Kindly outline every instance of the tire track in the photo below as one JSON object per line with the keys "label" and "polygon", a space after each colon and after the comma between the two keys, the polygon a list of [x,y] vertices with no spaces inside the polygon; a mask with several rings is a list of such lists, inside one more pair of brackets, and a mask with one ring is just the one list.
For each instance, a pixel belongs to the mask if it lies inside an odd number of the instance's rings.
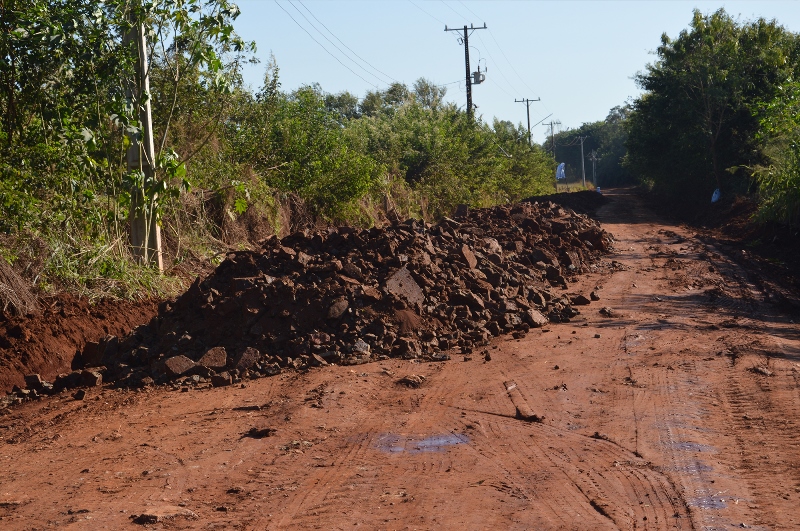
{"label": "tire track", "polygon": [[797,395],[794,375],[776,375],[777,384],[768,381],[766,376],[760,376],[739,370],[730,378],[723,397],[729,408],[729,419],[733,426],[739,458],[738,471],[746,480],[759,504],[759,524],[780,528],[787,526],[787,518],[796,513],[797,501],[796,487],[800,486],[800,408]]}
{"label": "tire track", "polygon": [[[610,442],[585,436],[543,424],[524,424],[517,421],[492,419],[489,424],[494,438],[501,440],[523,440],[530,443],[515,447],[513,451],[501,451],[504,447],[493,444],[478,450],[494,462],[510,461],[523,471],[529,468],[529,463],[549,463],[548,468],[551,472],[573,487],[568,494],[559,486],[548,489],[548,498],[562,499],[553,506],[561,509],[566,506],[581,507],[584,513],[591,510],[621,528],[635,528],[639,522],[649,522],[649,527],[668,528],[687,528],[679,518],[688,516],[685,503],[668,478],[628,451]],[[525,485],[512,470],[505,471],[524,492]],[[601,519],[593,523],[599,526],[608,526],[608,521]],[[519,386],[521,394],[525,394],[524,386]],[[573,523],[563,521],[567,526]]]}

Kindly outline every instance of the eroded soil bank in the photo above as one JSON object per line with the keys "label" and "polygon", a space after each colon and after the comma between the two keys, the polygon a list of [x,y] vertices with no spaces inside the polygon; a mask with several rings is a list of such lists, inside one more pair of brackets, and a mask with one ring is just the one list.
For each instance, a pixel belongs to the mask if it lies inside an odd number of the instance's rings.
{"label": "eroded soil bank", "polygon": [[485,350],[439,362],[391,359],[354,366],[327,366],[211,389],[152,387],[142,390],[91,389],[82,401],[67,393],[14,407],[0,421],[3,479],[0,491],[0,527],[7,529],[61,528],[278,529],[682,529],[795,529],[800,521],[800,331],[748,271],[689,230],[661,222],[634,197],[621,190],[596,214],[604,229],[615,236],[615,251],[583,274],[569,291],[596,291],[601,297],[568,322],[531,330],[525,337],[499,336]]}

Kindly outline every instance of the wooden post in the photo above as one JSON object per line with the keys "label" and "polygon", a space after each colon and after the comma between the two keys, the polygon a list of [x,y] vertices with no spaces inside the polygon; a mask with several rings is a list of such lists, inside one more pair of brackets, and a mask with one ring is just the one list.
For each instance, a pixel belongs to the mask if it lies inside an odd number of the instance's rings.
{"label": "wooden post", "polygon": [[[146,181],[152,179],[155,173],[155,155],[152,124],[152,116],[150,99],[149,74],[146,39],[144,24],[139,21],[133,21],[133,26],[125,39],[129,42],[135,41],[137,45],[137,81],[129,84],[128,97],[139,107],[139,119],[141,127],[141,138],[129,137],[131,142],[127,152],[127,168],[129,172],[140,170],[144,175]],[[130,242],[134,255],[139,263],[158,266],[159,271],[163,271],[160,230],[156,214],[141,189],[131,190],[130,223],[131,227]]]}

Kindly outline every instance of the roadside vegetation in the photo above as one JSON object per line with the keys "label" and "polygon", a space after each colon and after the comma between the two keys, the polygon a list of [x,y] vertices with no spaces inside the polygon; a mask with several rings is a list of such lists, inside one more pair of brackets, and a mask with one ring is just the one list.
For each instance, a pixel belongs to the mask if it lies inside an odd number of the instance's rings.
{"label": "roadside vegetation", "polygon": [[800,36],[785,29],[775,20],[739,21],[721,9],[708,15],[695,10],[690,26],[673,39],[663,34],[656,60],[635,77],[644,94],[633,102],[628,119],[625,167],[659,198],[686,215],[698,215],[708,210],[713,191],[719,189],[725,205],[739,197],[752,198],[758,203],[758,220],[796,224],[800,215],[800,112],[798,84],[800,77]]}
{"label": "roadside vegetation", "polygon": [[[314,83],[288,92],[281,88],[278,64],[267,63],[262,87],[245,87],[240,72],[244,62],[253,61],[254,45],[237,37],[233,24],[240,10],[228,0],[169,0],[153,3],[124,0],[0,0],[0,253],[28,280],[44,291],[70,290],[90,296],[146,296],[168,294],[182,284],[168,279],[187,278],[222,259],[225,249],[252,245],[258,239],[327,223],[369,226],[391,217],[434,219],[450,213],[456,205],[488,206],[554,191],[554,160],[541,149],[528,143],[526,131],[510,122],[470,120],[462,109],[443,101],[445,90],[422,78],[410,87],[399,83],[361,97],[348,93],[330,94]],[[145,194],[148,207],[162,225],[165,264],[172,274],[164,278],[134,263],[127,246],[132,189]],[[152,106],[157,169],[154,178],[126,170],[126,149],[143,136],[138,112],[148,99]],[[150,92],[145,93],[136,74],[137,49],[122,37],[141,19],[149,30]]]}
{"label": "roadside vegetation", "polygon": [[740,21],[721,9],[708,15],[695,10],[688,28],[672,39],[664,33],[654,61],[634,77],[644,94],[612,110],[605,120],[583,124],[580,128],[562,131],[541,144],[551,154],[555,143],[555,160],[565,163],[566,181],[570,189],[581,186],[582,178],[580,138],[584,138],[583,149],[587,184],[592,176],[591,152],[597,157],[595,186],[641,184],[651,197],[674,213],[691,219],[707,215],[712,209],[711,200],[714,190],[721,190],[721,209],[742,200],[756,204],[755,222],[795,227],[800,218],[800,36],[785,29],[775,20]]}

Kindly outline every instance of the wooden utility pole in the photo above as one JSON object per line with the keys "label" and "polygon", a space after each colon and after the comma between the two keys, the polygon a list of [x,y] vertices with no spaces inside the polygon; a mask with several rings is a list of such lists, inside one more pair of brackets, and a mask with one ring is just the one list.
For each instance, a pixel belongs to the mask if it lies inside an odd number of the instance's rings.
{"label": "wooden utility pole", "polygon": [[529,144],[533,143],[532,142],[531,137],[530,111],[530,103],[533,102],[540,101],[540,98],[533,100],[526,98],[518,100],[516,99],[513,101],[517,102],[526,103],[527,117],[527,127]]}
{"label": "wooden utility pole", "polygon": [[548,123],[542,124],[545,126],[549,126],[551,130],[551,138],[553,154],[554,159],[556,158],[555,149],[554,128],[555,125],[561,125],[561,122],[559,120],[555,120]]}
{"label": "wooden utility pole", "polygon": [[[140,135],[129,134],[130,144],[127,153],[127,172],[141,171],[145,182],[152,180],[155,173],[155,157],[150,96],[148,56],[145,29],[142,21],[137,20],[131,15],[132,26],[125,38],[128,43],[136,43],[137,56],[136,79],[128,85],[128,99],[139,108]],[[129,218],[131,227],[130,242],[134,255],[139,263],[157,266],[159,271],[163,271],[160,230],[156,214],[152,204],[148,204],[149,198],[145,197],[144,190],[138,188],[131,191],[131,201]]]}
{"label": "wooden utility pole", "polygon": [[595,186],[597,186],[596,173],[596,162],[600,160],[600,158],[596,156],[596,152],[597,151],[593,150],[588,158],[592,161],[593,164],[592,169],[592,181]]}
{"label": "wooden utility pole", "polygon": [[589,136],[581,136],[580,138],[579,136],[581,148],[582,175],[583,187],[585,188],[586,186],[585,171],[585,161],[583,145],[585,140]]}
{"label": "wooden utility pole", "polygon": [[[487,29],[485,22],[483,27],[474,27],[471,23],[469,27],[466,25],[463,26],[463,37],[460,39],[464,45],[465,53],[466,84],[467,104],[467,114],[469,118],[473,118],[472,90],[471,88],[472,84],[469,59],[469,46],[468,39],[471,31],[482,29]],[[444,31],[462,31],[462,29],[450,28],[446,26]]]}

